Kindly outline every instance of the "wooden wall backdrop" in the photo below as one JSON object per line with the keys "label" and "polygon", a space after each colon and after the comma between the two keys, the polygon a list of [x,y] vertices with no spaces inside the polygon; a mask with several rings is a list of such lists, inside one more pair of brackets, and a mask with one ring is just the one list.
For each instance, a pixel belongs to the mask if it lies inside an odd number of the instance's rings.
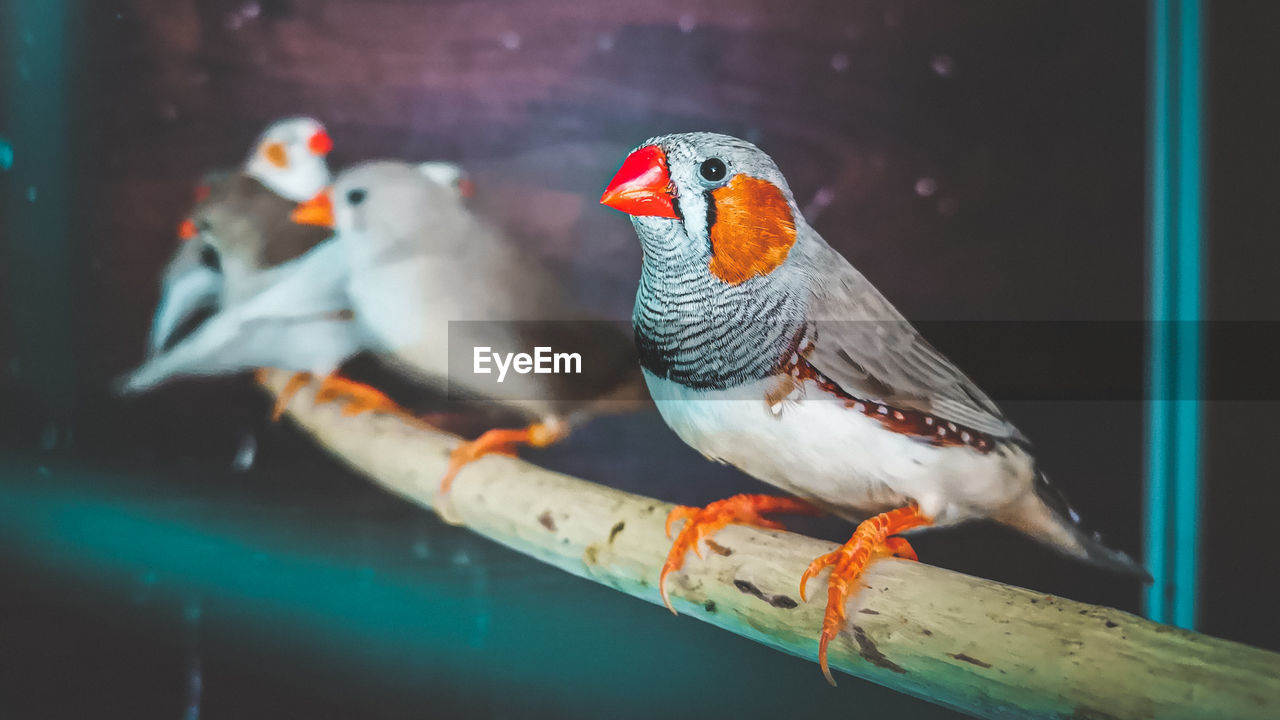
{"label": "wooden wall backdrop", "polygon": [[711,128],[748,137],[772,152],[828,240],[848,254],[913,318],[1141,318],[1143,37],[1141,8],[1110,9],[1101,24],[1090,6],[1044,2],[557,2],[378,0],[132,0],[106,3],[94,58],[101,80],[102,157],[97,158],[100,290],[114,305],[100,326],[113,340],[103,364],[116,370],[133,361],[155,293],[147,279],[172,247],[171,229],[183,213],[192,180],[205,168],[237,162],[259,128],[280,116],[308,112],[326,121],[336,140],[338,165],[374,156],[453,159],[474,166],[487,209],[530,234],[537,248],[610,309],[627,316],[639,253],[624,221],[593,202],[626,150],[653,133]]}

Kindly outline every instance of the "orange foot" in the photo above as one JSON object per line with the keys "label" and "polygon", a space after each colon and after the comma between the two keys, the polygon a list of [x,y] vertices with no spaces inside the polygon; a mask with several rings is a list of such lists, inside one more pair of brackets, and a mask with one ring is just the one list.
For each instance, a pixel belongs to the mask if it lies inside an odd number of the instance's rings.
{"label": "orange foot", "polygon": [[[351,416],[365,412],[374,411],[401,415],[411,419],[415,419],[402,409],[381,392],[367,385],[339,377],[334,373],[323,379],[315,397],[315,403],[320,403],[341,400],[345,403],[342,410],[343,416]],[[295,372],[276,398],[271,415],[272,422],[278,421],[283,415],[295,395],[314,378],[310,372]],[[261,367],[255,373],[258,381],[264,384],[269,370]]]}
{"label": "orange foot", "polygon": [[830,640],[844,628],[846,605],[850,594],[849,583],[856,579],[873,559],[891,556],[914,560],[918,558],[906,539],[890,536],[915,528],[931,524],[931,520],[920,513],[915,506],[911,505],[874,516],[859,524],[850,540],[839,549],[814,560],[801,576],[800,597],[805,601],[807,581],[828,566],[833,566],[828,583],[828,599],[819,647],[819,660],[824,676],[832,686],[836,684],[828,666],[827,651]]}
{"label": "orange foot", "polygon": [[[292,399],[302,387],[312,380],[312,374],[305,372],[296,372],[291,377],[276,399],[270,417],[272,422],[277,422],[283,415]],[[268,368],[259,368],[255,373],[255,377],[260,384],[265,384],[267,376],[270,371]]]}
{"label": "orange foot", "polygon": [[820,514],[820,510],[808,502],[799,499],[753,494],[742,494],[712,503],[703,508],[677,505],[669,514],[666,521],[667,538],[671,538],[671,529],[674,522],[684,520],[684,525],[675,540],[660,575],[659,590],[665,605],[672,613],[676,613],[667,593],[665,582],[669,574],[681,568],[687,552],[691,550],[701,558],[700,542],[729,524],[738,524],[773,529],[785,529],[781,522],[763,517],[762,513],[806,514],[815,515]]}
{"label": "orange foot", "polygon": [[383,393],[368,385],[343,378],[334,374],[325,377],[315,396],[315,403],[343,401],[342,416],[351,416],[367,412],[379,412],[403,416],[408,418],[415,419]]}
{"label": "orange foot", "polygon": [[533,423],[524,429],[495,429],[487,431],[475,440],[463,442],[452,451],[446,472],[441,481],[436,500],[436,507],[441,517],[451,524],[460,524],[454,515],[447,501],[454,480],[460,470],[466,465],[486,455],[493,454],[514,455],[517,446],[545,447],[561,439],[569,433],[567,427],[558,421]]}

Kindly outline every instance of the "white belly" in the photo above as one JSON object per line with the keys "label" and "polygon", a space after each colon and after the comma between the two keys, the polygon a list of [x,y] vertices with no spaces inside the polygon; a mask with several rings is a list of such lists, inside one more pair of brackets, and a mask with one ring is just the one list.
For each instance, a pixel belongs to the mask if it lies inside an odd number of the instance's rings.
{"label": "white belly", "polygon": [[511,299],[481,283],[460,275],[465,269],[454,257],[423,254],[395,262],[380,264],[353,274],[350,290],[358,320],[368,329],[384,359],[420,381],[443,390],[461,390],[494,400],[534,417],[547,417],[550,400],[542,375],[511,373],[499,385],[493,381],[494,375],[480,375],[468,371],[474,364],[474,348],[488,346],[517,348],[518,344],[508,333],[519,331],[518,325],[498,322],[521,316],[512,308],[525,302],[523,298]]}
{"label": "white belly", "polygon": [[985,455],[967,446],[940,447],[891,431],[806,382],[806,398],[786,402],[775,416],[764,399],[773,381],[727,390],[693,390],[645,371],[646,382],[664,420],[687,443],[710,458],[736,466],[760,480],[856,519],[914,502],[939,526],[989,515],[1029,490],[1034,466],[1029,455],[1016,446],[1000,444]]}
{"label": "white belly", "polygon": [[377,265],[354,274],[349,288],[358,319],[376,340],[379,350],[397,357],[417,373],[432,379],[444,379],[448,370],[448,325],[450,320],[467,318],[450,303],[447,291],[443,289],[444,262],[428,257],[416,257],[396,262]]}

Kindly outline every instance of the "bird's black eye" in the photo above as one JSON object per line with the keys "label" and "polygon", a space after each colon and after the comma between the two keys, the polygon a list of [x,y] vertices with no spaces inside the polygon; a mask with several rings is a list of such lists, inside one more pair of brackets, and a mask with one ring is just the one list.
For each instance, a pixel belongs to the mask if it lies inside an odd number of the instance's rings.
{"label": "bird's black eye", "polygon": [[205,267],[216,272],[221,272],[221,266],[220,257],[217,251],[211,245],[203,244],[200,250],[200,263]]}
{"label": "bird's black eye", "polygon": [[347,200],[350,205],[357,206],[364,202],[367,196],[366,190],[362,189],[353,189],[347,193]]}
{"label": "bird's black eye", "polygon": [[719,182],[726,176],[727,170],[725,163],[719,158],[712,157],[704,161],[701,165],[699,171],[701,177],[708,182]]}

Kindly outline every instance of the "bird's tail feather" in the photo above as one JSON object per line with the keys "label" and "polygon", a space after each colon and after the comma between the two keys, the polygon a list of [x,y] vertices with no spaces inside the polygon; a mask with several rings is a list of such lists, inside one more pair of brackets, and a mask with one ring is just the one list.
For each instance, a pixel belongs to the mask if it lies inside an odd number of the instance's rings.
{"label": "bird's tail feather", "polygon": [[1071,508],[1062,494],[1048,482],[1048,477],[1038,471],[1033,492],[1028,493],[1009,507],[998,519],[1068,555],[1081,559],[1100,567],[1150,583],[1153,579],[1143,565],[1125,553],[1107,546],[1098,533],[1088,531],[1081,524],[1079,515]]}

